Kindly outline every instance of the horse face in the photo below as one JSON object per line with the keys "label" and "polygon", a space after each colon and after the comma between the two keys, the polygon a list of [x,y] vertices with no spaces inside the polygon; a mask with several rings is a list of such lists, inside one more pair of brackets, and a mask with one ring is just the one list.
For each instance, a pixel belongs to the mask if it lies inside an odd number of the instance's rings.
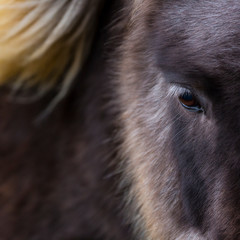
{"label": "horse face", "polygon": [[125,128],[123,149],[125,153],[127,178],[131,184],[130,198],[134,201],[133,207],[139,228],[139,233],[148,239],[240,239],[240,139],[239,135],[240,125],[238,109],[240,108],[240,3],[236,0],[227,1],[219,0],[211,1],[207,0],[199,1],[149,1],[135,1],[131,6],[132,10],[130,22],[122,48],[122,58],[119,65],[119,94],[121,99],[123,112],[121,119]]}

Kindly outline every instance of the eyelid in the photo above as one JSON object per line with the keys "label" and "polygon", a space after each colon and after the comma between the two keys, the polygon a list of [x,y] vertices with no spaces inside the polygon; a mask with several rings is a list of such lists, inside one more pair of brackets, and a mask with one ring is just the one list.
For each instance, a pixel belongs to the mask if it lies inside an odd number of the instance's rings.
{"label": "eyelid", "polygon": [[195,94],[194,90],[180,86],[176,85],[174,85],[170,87],[168,92],[168,96],[175,96],[177,97],[184,94],[186,92],[192,93],[195,96],[197,96],[197,94]]}

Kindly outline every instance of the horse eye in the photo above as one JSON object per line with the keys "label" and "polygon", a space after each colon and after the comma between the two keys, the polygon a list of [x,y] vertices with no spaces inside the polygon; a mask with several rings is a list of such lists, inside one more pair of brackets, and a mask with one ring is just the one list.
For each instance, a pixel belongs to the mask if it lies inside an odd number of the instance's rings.
{"label": "horse eye", "polygon": [[203,112],[203,110],[201,106],[194,95],[189,91],[185,91],[182,95],[179,96],[179,100],[182,106],[188,110],[192,112],[199,112],[197,113]]}

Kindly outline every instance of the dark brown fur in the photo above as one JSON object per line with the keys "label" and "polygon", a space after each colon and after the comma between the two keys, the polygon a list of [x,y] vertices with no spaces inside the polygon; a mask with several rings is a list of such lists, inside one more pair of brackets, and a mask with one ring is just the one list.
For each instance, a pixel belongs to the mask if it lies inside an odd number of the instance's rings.
{"label": "dark brown fur", "polygon": [[114,138],[114,132],[117,127],[114,121],[115,111],[107,107],[110,98],[106,75],[106,65],[103,50],[106,30],[104,28],[106,23],[112,16],[108,13],[110,7],[106,7],[99,28],[96,38],[96,43],[83,72],[78,76],[81,80],[76,82],[68,96],[55,110],[51,115],[39,123],[39,117],[51,100],[54,93],[50,93],[41,100],[31,104],[20,104],[9,98],[9,91],[2,89],[1,93],[0,108],[1,117],[0,128],[1,135],[0,140],[0,154],[1,158],[0,179],[0,239],[21,240],[32,239],[46,240],[55,239],[60,240],[81,239],[85,240],[102,239],[128,239],[128,227],[120,217],[123,205],[121,194],[117,191],[118,185],[116,181],[119,177],[115,169],[116,145]]}
{"label": "dark brown fur", "polygon": [[[240,5],[238,0],[225,1],[217,0],[190,1],[186,0],[176,1],[136,0],[134,1],[107,1],[102,12],[91,53],[68,95],[45,119],[35,122],[54,96],[54,89],[40,100],[24,105],[9,99],[9,93],[6,88],[1,90],[0,105],[0,239],[19,240],[61,240],[108,240],[126,240],[130,239],[147,240],[209,240],[236,240],[240,238],[239,143],[239,109],[240,46],[239,42],[240,30]],[[204,109],[202,113],[190,112],[179,103],[182,89],[187,89],[195,94]]]}

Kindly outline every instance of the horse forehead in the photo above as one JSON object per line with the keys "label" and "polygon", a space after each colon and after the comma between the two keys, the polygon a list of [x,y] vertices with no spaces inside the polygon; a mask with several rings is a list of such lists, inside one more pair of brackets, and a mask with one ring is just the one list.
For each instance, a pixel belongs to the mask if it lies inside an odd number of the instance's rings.
{"label": "horse forehead", "polygon": [[157,51],[159,62],[174,68],[176,66],[186,68],[193,66],[203,70],[208,74],[216,76],[222,76],[228,78],[232,76],[236,79],[240,79],[240,0],[212,0],[194,1],[184,0],[182,1],[166,1],[159,15],[160,21],[156,21],[158,32],[154,35],[159,37],[155,43],[159,51]]}
{"label": "horse forehead", "polygon": [[163,14],[166,19],[171,20],[171,24],[174,28],[174,25],[184,24],[184,26],[199,30],[207,30],[211,33],[215,33],[221,31],[222,27],[228,27],[232,30],[232,26],[236,26],[236,29],[238,29],[240,16],[240,2],[237,0],[231,0],[227,1],[223,0],[213,0],[191,1],[187,0],[179,1],[171,1],[167,0],[163,6]]}
{"label": "horse forehead", "polygon": [[223,1],[216,0],[212,1],[200,1],[188,11],[190,13],[185,12],[186,16],[182,16],[182,22],[185,26],[185,30],[183,34],[184,43],[192,49],[199,54],[199,51],[203,51],[206,56],[221,57],[225,57],[229,58],[230,56],[233,61],[232,56],[240,53],[240,1]]}

